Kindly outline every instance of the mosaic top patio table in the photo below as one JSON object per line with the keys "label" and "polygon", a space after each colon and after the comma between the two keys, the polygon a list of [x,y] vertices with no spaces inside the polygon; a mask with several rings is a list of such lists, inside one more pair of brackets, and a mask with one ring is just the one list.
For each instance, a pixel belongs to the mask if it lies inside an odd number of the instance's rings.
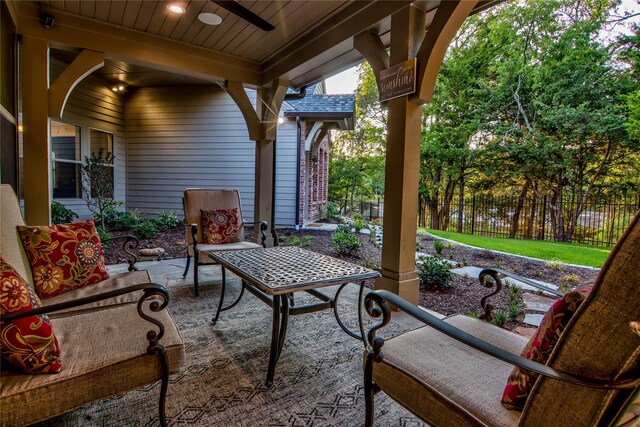
{"label": "mosaic top patio table", "polygon": [[[380,277],[378,272],[344,261],[296,247],[273,247],[255,249],[218,252],[209,254],[211,258],[222,266],[222,289],[217,311],[213,321],[217,321],[221,311],[228,310],[238,303],[246,289],[273,309],[271,346],[266,385],[271,387],[274,378],[275,368],[284,344],[289,316],[309,313],[332,308],[338,324],[347,334],[357,339],[362,339],[364,332],[362,317],[362,304],[365,280]],[[336,307],[337,301],[345,286],[352,282],[360,284],[358,312],[359,335],[350,330],[341,319]],[[242,278],[242,288],[239,296],[231,305],[223,308],[226,279],[226,268]],[[316,298],[320,302],[298,306],[294,304],[293,293],[304,291]],[[332,285],[341,285],[333,298],[316,289]]]}

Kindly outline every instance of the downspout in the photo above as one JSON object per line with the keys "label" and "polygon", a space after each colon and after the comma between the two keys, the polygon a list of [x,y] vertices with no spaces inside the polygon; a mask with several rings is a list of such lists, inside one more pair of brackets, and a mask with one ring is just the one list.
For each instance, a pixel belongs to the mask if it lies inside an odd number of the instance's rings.
{"label": "downspout", "polygon": [[295,100],[299,100],[305,97],[306,95],[306,91],[307,87],[306,85],[301,87],[298,93],[290,93],[286,94],[284,100],[286,101]]}
{"label": "downspout", "polygon": [[295,215],[295,222],[294,226],[296,229],[299,228],[300,220],[300,185],[301,163],[300,155],[301,137],[301,131],[300,118],[298,115],[296,118],[297,133],[296,160],[296,186]]}

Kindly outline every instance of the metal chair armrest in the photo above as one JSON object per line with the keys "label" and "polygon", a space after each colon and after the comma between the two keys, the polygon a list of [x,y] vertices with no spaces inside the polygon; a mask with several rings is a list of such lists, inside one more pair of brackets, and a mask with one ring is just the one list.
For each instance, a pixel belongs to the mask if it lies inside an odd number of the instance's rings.
{"label": "metal chair armrest", "polygon": [[514,354],[477,338],[430,314],[389,291],[380,290],[371,292],[365,296],[365,307],[370,316],[377,318],[382,317],[382,322],[369,330],[365,344],[374,361],[383,361],[382,347],[385,340],[375,336],[376,332],[390,321],[391,315],[390,304],[427,325],[462,343],[502,361],[553,379],[581,386],[606,389],[626,389],[640,386],[640,378],[633,378],[612,380],[589,378],[561,371]]}

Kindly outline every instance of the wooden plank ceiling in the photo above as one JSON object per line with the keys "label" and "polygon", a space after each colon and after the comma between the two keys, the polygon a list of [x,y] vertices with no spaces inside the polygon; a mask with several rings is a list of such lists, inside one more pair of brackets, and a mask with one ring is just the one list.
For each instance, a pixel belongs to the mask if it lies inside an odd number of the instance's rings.
{"label": "wooden plank ceiling", "polygon": [[[314,1],[286,0],[238,0],[239,4],[273,25],[275,30],[264,31],[209,0],[180,0],[172,1],[138,0],[40,0],[32,2],[33,8],[18,8],[22,16],[31,19],[30,29],[36,37],[56,36],[56,31],[43,32],[34,25],[34,20],[40,12],[52,13],[67,30],[78,28],[82,37],[90,38],[93,43],[77,44],[76,52],[85,47],[106,52],[107,66],[101,72],[123,82],[127,72],[136,74],[136,79],[129,78],[128,84],[145,85],[201,84],[206,81],[222,81],[235,73],[229,70],[217,80],[214,71],[205,72],[209,60],[217,67],[227,62],[239,72],[247,71],[245,83],[253,87],[280,77],[288,79],[292,88],[315,82],[361,61],[362,57],[353,47],[353,35],[369,29],[382,36],[385,44],[389,41],[390,15],[411,3],[411,0],[374,1],[354,0],[341,1],[329,0]],[[156,42],[161,50],[175,49],[177,55],[191,55],[201,58],[184,77],[165,57],[157,62],[160,67],[156,69],[152,61],[144,62],[149,55],[127,61],[127,53],[109,52],[94,38],[94,34],[104,34],[115,42],[129,40],[146,50]],[[222,17],[221,25],[207,25],[198,20],[198,15],[206,12]],[[441,0],[420,0],[415,2],[432,16]],[[53,47],[59,48],[73,39],[69,32],[61,34]],[[168,12],[168,4],[179,4],[187,10],[181,15]],[[20,1],[11,1],[19,6]]]}

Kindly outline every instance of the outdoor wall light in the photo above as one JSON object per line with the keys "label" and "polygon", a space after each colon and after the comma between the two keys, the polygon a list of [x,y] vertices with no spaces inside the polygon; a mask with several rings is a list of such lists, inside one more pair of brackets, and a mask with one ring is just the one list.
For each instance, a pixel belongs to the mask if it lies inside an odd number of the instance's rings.
{"label": "outdoor wall light", "polygon": [[182,6],[178,4],[169,4],[166,9],[173,13],[181,15],[186,13],[186,9]]}
{"label": "outdoor wall light", "polygon": [[48,13],[44,12],[43,11],[40,15],[40,21],[43,27],[47,29],[49,29],[53,27],[55,20],[54,16]]}
{"label": "outdoor wall light", "polygon": [[280,125],[284,124],[284,120],[285,121],[283,117],[278,117],[277,121]]}

